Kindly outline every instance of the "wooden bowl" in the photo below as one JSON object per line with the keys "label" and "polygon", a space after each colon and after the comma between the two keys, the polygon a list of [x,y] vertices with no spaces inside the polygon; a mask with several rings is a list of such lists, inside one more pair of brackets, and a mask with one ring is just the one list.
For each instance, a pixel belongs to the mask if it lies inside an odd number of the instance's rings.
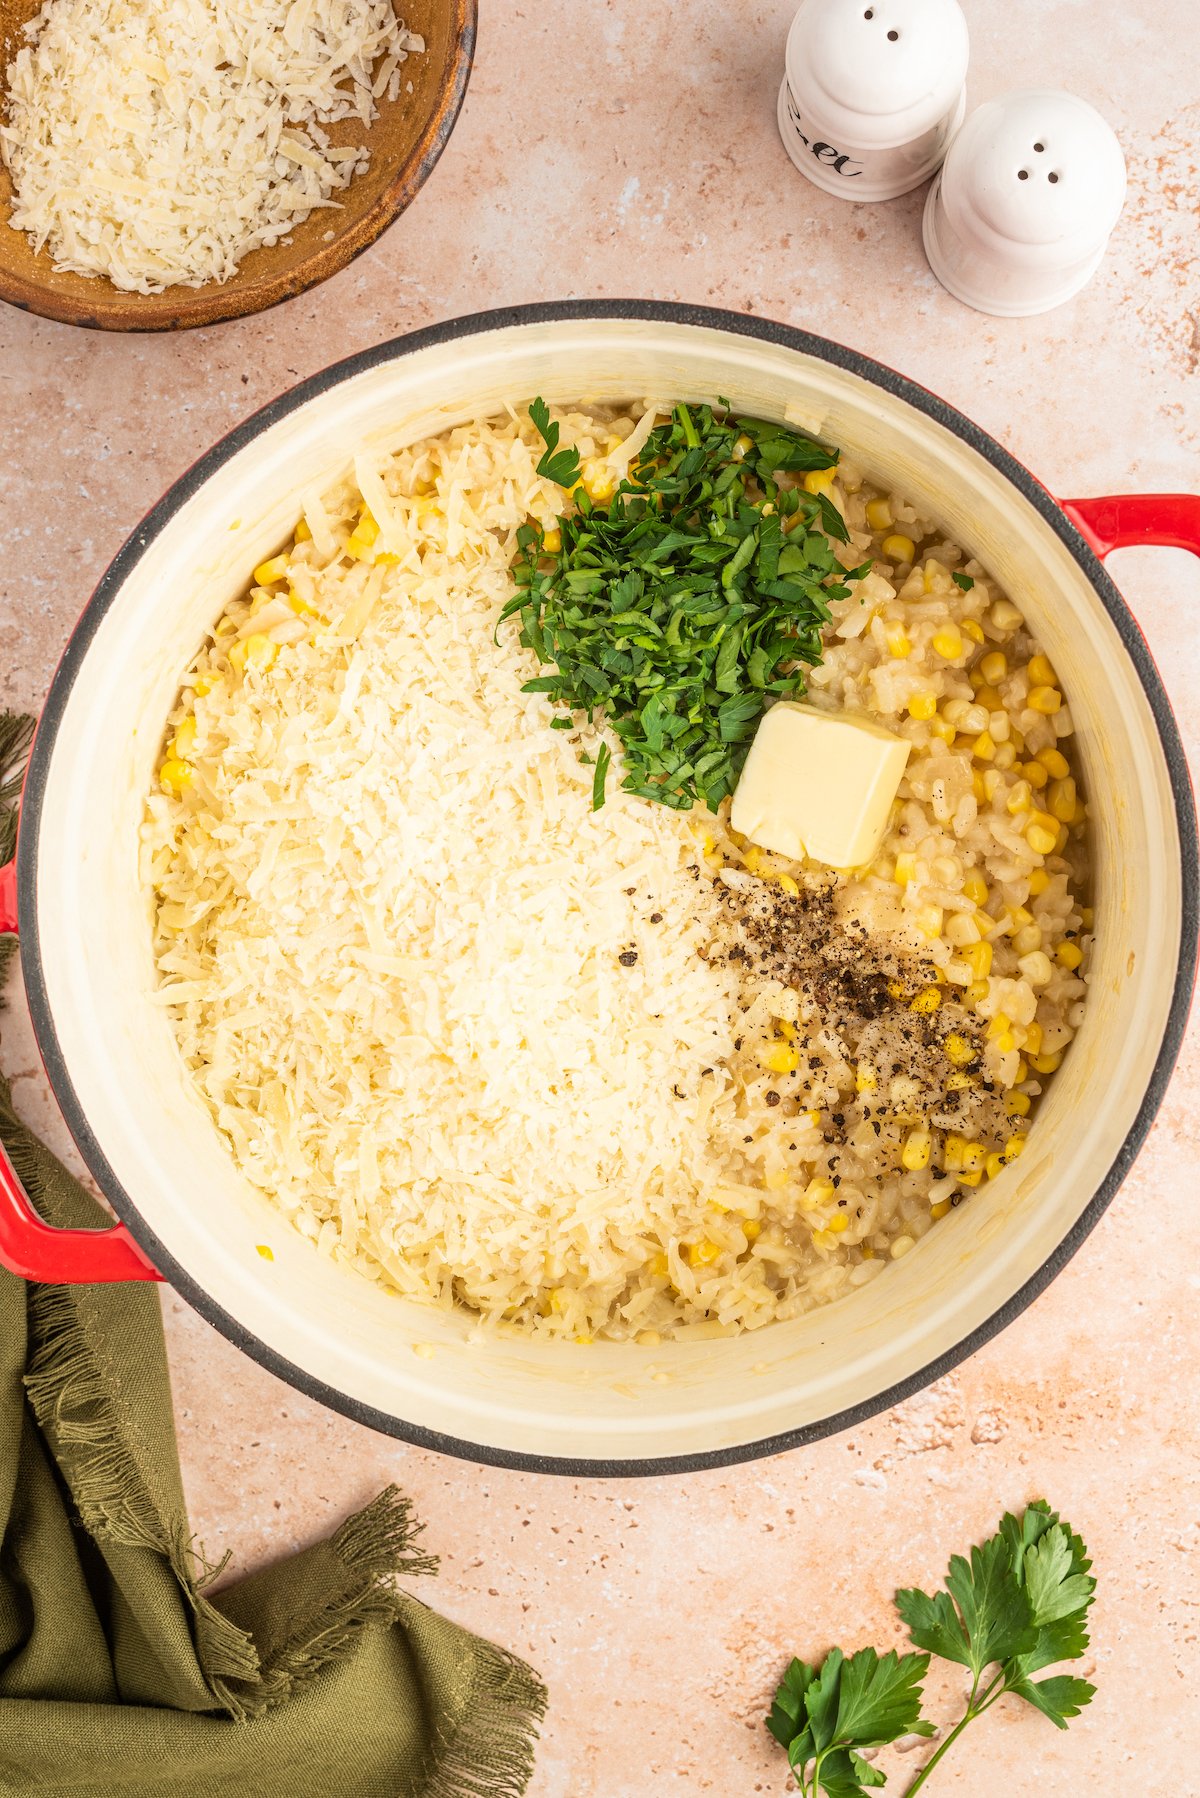
{"label": "wooden bowl", "polygon": [[[402,74],[414,87],[395,102],[378,101],[379,117],[368,129],[354,119],[327,128],[333,144],[368,143],[372,160],[340,197],[341,211],[319,209],[289,234],[291,241],[251,252],[228,281],[195,288],[180,285],[150,296],[120,291],[108,281],[56,270],[46,249],[36,255],[26,234],[9,226],[12,189],[7,169],[0,160],[0,299],[43,316],[82,327],[118,331],[153,331],[201,326],[254,313],[292,297],[330,277],[368,247],[411,202],[444,150],[461,108],[473,59],[478,0],[397,0],[406,25],[425,36],[425,53],[407,57]],[[22,28],[40,8],[41,0],[0,0],[0,105],[10,61],[25,41]]]}

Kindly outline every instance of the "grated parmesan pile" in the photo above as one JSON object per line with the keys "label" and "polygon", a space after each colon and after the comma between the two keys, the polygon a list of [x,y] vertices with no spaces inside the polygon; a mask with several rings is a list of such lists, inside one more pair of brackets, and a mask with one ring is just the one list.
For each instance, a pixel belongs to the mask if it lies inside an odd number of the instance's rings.
{"label": "grated parmesan pile", "polygon": [[323,127],[347,118],[372,122],[379,97],[398,97],[406,55],[424,50],[424,42],[397,18],[388,0],[184,0],[49,0],[25,29],[29,40],[9,66],[0,145],[13,182],[11,225],[28,233],[36,249],[48,247],[57,268],[106,277],[120,289],[145,293],[227,279],[251,250],[273,245],[317,208],[328,207],[369,161],[365,146],[332,146]]}

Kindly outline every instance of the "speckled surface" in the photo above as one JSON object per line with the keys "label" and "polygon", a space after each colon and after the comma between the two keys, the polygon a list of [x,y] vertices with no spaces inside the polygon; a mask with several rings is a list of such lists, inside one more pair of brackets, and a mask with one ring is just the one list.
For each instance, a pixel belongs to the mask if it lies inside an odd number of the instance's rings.
{"label": "speckled surface", "polygon": [[[807,186],[785,158],[773,119],[790,0],[682,0],[650,7],[627,0],[508,0],[484,6],[477,68],[458,131],[426,191],[379,245],[325,287],[262,318],[176,339],[101,339],[9,312],[0,318],[0,417],[3,421],[0,702],[36,707],[87,592],[138,517],[199,452],[256,406],[331,360],[413,327],[494,304],[573,294],[674,296],[780,317],[835,337],[911,374],[978,419],[1059,494],[1200,487],[1200,110],[1184,81],[1193,10],[1182,0],[1132,8],[1112,0],[969,0],[972,102],[1012,85],[1068,85],[1100,104],[1130,159],[1130,200],[1101,273],[1077,302],[1039,319],[999,323],[966,311],[936,288],[919,249],[921,194],[855,211]],[[1101,1696],[1065,1736],[1031,1713],[994,1712],[978,1751],[949,1762],[930,1788],[982,1798],[1119,1790],[1154,1798],[1200,1794],[1200,1231],[1195,1224],[1200,1131],[1200,1037],[1194,1029],[1159,1120],[1129,1181],[1073,1264],[1019,1322],[948,1380],[866,1427],[793,1455],[723,1474],[615,1485],[563,1482],[473,1468],[391,1443],[317,1408],[245,1360],[169,1293],[165,1302],[185,1472],[196,1529],[241,1568],[291,1550],[394,1478],[415,1496],[443,1570],[424,1597],[535,1661],[552,1688],[534,1798],[654,1798],[675,1792],[783,1793],[789,1779],[759,1720],[787,1654],[894,1639],[888,1596],[895,1583],[928,1580],[1005,1508],[1044,1491],[1083,1529],[1101,1577],[1092,1660]],[[1137,551],[1112,565],[1156,653],[1193,756],[1200,752],[1200,566],[1178,551]],[[17,1002],[3,1044],[23,1111],[62,1144]],[[930,1688],[934,1715],[949,1718],[953,1681]]]}

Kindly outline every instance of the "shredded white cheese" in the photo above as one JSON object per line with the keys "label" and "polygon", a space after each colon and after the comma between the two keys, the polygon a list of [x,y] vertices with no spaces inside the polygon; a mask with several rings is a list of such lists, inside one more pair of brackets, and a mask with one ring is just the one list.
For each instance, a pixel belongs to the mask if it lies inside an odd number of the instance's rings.
{"label": "shredded white cheese", "polygon": [[387,0],[186,0],[47,0],[8,69],[5,118],[0,125],[0,148],[13,180],[10,225],[28,233],[36,249],[47,247],[57,267],[90,276],[103,275],[121,289],[146,293],[228,279],[249,251],[276,243],[315,209],[338,205],[335,197],[368,163],[365,147],[331,147],[322,126],[353,117],[368,125],[377,115],[376,99],[398,97],[403,61],[425,44],[399,20]]}

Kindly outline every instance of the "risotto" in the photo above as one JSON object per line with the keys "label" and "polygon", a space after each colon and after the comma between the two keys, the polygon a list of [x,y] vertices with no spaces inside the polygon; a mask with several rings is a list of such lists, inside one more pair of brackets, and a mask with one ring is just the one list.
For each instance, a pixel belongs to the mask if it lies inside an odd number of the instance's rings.
{"label": "risotto", "polygon": [[[153,895],[159,982],[191,1080],[243,1174],[317,1247],[411,1298],[477,1313],[480,1323],[581,1340],[719,1335],[791,1317],[870,1281],[1022,1152],[1038,1102],[1083,1018],[1091,940],[1085,803],[1072,753],[1071,708],[1019,608],[969,555],[900,495],[882,492],[848,461],[794,479],[845,521],[835,556],[858,580],[831,603],[806,701],[878,720],[911,746],[881,846],[869,865],[845,872],[768,853],[730,828],[729,803],[676,811],[610,784],[604,805],[590,809],[599,755],[620,747],[604,719],[552,719],[533,656],[501,622],[527,521],[554,535],[564,495],[537,467],[542,446],[526,412],[513,410],[369,462],[329,493],[309,495],[294,537],[224,612],[184,679],[142,833],[142,874]],[[556,413],[592,493],[608,494],[649,427],[631,414]]]}

